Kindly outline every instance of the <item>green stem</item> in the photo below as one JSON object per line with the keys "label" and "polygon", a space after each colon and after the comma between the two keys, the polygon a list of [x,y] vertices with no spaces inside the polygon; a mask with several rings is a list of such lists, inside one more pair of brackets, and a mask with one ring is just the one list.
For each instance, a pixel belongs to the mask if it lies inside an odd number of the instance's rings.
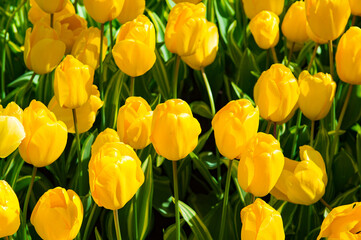
{"label": "green stem", "polygon": [[274,47],[272,47],[271,50],[272,55],[274,62],[274,63],[278,63],[278,60],[276,52]]}
{"label": "green stem", "polygon": [[5,236],[5,240],[8,240],[8,236]]}
{"label": "green stem", "polygon": [[252,195],[251,202],[254,203],[255,201],[255,195],[250,193]]}
{"label": "green stem", "polygon": [[310,146],[313,147],[314,134],[315,122],[313,119],[311,122],[311,128],[310,132],[311,130],[310,137]]}
{"label": "green stem", "polygon": [[225,223],[227,216],[228,198],[229,194],[230,182],[231,176],[232,164],[233,160],[230,159],[229,162],[227,174],[226,181],[225,193],[223,201],[222,213],[221,224],[220,228],[219,239],[222,240],[224,235],[225,227]]}
{"label": "green stem", "polygon": [[271,121],[268,121],[266,131],[267,132],[264,132],[268,134],[270,130],[272,123]]}
{"label": "green stem", "polygon": [[54,16],[54,15],[52,12],[50,15],[50,27],[53,28]]}
{"label": "green stem", "polygon": [[327,208],[328,208],[329,211],[332,211],[332,207],[322,198],[321,197],[320,202]]}
{"label": "green stem", "polygon": [[301,110],[297,110],[299,111],[298,113],[296,125],[296,129],[295,134],[293,140],[292,146],[291,157],[292,159],[295,155],[297,146],[298,136],[298,132],[300,128],[302,116],[302,112]]}
{"label": "green stem", "polygon": [[90,226],[91,222],[95,212],[96,208],[97,208],[97,204],[94,203],[89,216],[86,226],[84,233],[84,239],[87,239]]}
{"label": "green stem", "polygon": [[295,44],[295,42],[292,42],[291,48],[288,56],[288,66],[291,61],[291,58],[294,50]]}
{"label": "green stem", "polygon": [[34,181],[36,175],[37,169],[37,167],[33,166],[32,175],[31,181],[29,186],[27,192],[25,199],[25,200],[23,209],[24,221],[26,224],[27,214],[28,205],[31,193],[33,187]]}
{"label": "green stem", "polygon": [[330,69],[330,73],[333,78],[334,78],[334,69],[333,54],[333,48],[332,41],[331,39],[328,43],[329,47],[329,53]]}
{"label": "green stem", "polygon": [[212,92],[208,79],[204,70],[204,68],[201,68],[201,72],[203,77],[204,82],[206,86],[207,92],[208,94],[211,107],[211,111],[213,116],[215,115],[215,106]]}
{"label": "green stem", "polygon": [[80,185],[79,190],[81,191],[80,195],[83,196],[83,186],[84,178],[82,174],[82,170],[83,164],[81,158],[81,151],[79,135],[77,121],[76,109],[72,109],[74,126],[76,137],[77,152],[78,164],[78,169],[77,167],[78,173],[78,177],[80,178],[79,183]]}
{"label": "green stem", "polygon": [[113,34],[112,27],[112,21],[109,21],[109,26],[110,34],[111,48],[113,48],[114,44]]}
{"label": "green stem", "polygon": [[[104,100],[104,96],[103,81],[103,66],[102,62],[103,48],[103,44],[104,28],[104,24],[105,23],[101,24],[100,44],[99,65],[99,87],[101,99]],[[101,109],[101,129],[102,131],[105,127],[105,109],[103,106]]]}
{"label": "green stem", "polygon": [[178,200],[179,202],[178,185],[178,178],[177,165],[177,161],[172,161],[173,165],[173,178],[174,186],[175,204],[175,211],[176,229],[176,239],[179,240],[180,240],[180,218],[179,207]]}
{"label": "green stem", "polygon": [[274,122],[274,126],[273,133],[274,138],[277,139],[277,124],[278,123]]}
{"label": "green stem", "polygon": [[351,26],[354,26],[356,21],[356,15],[353,15],[352,19],[352,23]]}
{"label": "green stem", "polygon": [[310,71],[311,67],[316,55],[318,47],[320,46],[318,45],[320,44],[316,43],[311,57],[309,64],[307,68],[307,71]]}
{"label": "green stem", "polygon": [[177,55],[176,58],[176,63],[174,71],[173,82],[173,98],[176,99],[177,97],[177,91],[178,79],[178,75],[180,63],[180,56]]}
{"label": "green stem", "polygon": [[121,236],[120,228],[119,223],[118,210],[113,210],[114,218],[115,228],[116,230],[117,240],[121,240],[122,239]]}
{"label": "green stem", "polygon": [[135,194],[133,198],[133,202],[134,214],[134,219],[135,235],[135,239],[138,239],[138,213],[137,202],[136,204],[137,200],[137,194]]}
{"label": "green stem", "polygon": [[135,77],[131,77],[130,82],[130,96],[134,96],[134,91],[135,81]]}

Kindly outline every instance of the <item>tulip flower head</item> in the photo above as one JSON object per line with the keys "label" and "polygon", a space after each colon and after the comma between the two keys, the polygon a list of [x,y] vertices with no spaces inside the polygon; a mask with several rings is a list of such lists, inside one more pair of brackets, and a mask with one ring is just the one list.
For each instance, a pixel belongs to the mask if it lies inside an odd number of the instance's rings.
{"label": "tulip flower head", "polygon": [[349,0],[349,2],[351,10],[352,15],[359,16],[361,16],[361,5],[359,0]]}
{"label": "tulip flower head", "polygon": [[117,19],[121,24],[127,23],[126,22],[134,20],[135,18],[143,13],[145,9],[145,0],[124,0],[124,4],[122,9]]}
{"label": "tulip flower head", "polygon": [[125,0],[109,0],[105,1],[103,0],[84,0],[83,2],[86,9],[88,13],[96,22],[104,24],[104,23],[112,20],[119,16],[123,7]]}
{"label": "tulip flower head", "polygon": [[279,16],[282,12],[284,7],[284,0],[242,0],[243,6],[246,15],[250,20],[260,12],[264,10],[272,12]]}
{"label": "tulip flower head", "polygon": [[59,12],[63,10],[67,3],[67,0],[50,0],[52,1],[46,0],[35,0],[38,5],[44,12],[49,13],[54,13]]}
{"label": "tulip flower head", "polygon": [[20,210],[19,201],[14,191],[8,183],[4,180],[0,180],[0,223],[1,221],[0,228],[0,238],[13,235],[15,233],[16,233],[20,225]]}
{"label": "tulip flower head", "polygon": [[[28,18],[30,22],[34,25],[35,23],[44,18],[47,20],[43,20],[50,24],[50,15],[42,10],[36,2],[35,0],[30,0],[30,5],[31,7],[28,12]],[[59,12],[54,13],[53,17],[55,22],[57,19],[57,18],[63,15],[70,14],[75,14],[75,9],[73,5],[70,0],[66,0],[66,4],[64,8]]]}
{"label": "tulip flower head", "polygon": [[98,152],[101,147],[107,143],[111,143],[120,142],[119,136],[117,132],[114,130],[110,128],[107,128],[97,136],[91,148],[91,154],[94,155]]}
{"label": "tulip flower head", "polygon": [[177,4],[183,2],[187,2],[191,3],[196,4],[200,3],[202,0],[173,0],[173,2]]}
{"label": "tulip flower head", "polygon": [[306,26],[306,32],[309,38],[316,43],[321,44],[326,44],[328,41],[321,38],[315,35],[311,29],[307,21]]}
{"label": "tulip flower head", "polygon": [[32,225],[34,225],[36,231],[42,239],[51,240],[63,240],[74,239],[77,235],[81,227],[83,219],[83,207],[80,197],[72,190],[66,190],[60,187],[49,190],[42,195],[35,206],[30,219]]}
{"label": "tulip flower head", "polygon": [[306,31],[306,27],[307,21],[305,11],[305,3],[302,1],[295,1],[290,7],[287,11],[282,23],[282,31],[288,40],[299,43],[300,42],[304,42],[308,40],[309,38]]}

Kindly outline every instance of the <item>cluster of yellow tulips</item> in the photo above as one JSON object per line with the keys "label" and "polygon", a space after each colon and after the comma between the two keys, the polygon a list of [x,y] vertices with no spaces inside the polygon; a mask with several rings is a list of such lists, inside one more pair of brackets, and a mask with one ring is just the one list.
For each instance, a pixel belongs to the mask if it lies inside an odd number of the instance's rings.
{"label": "cluster of yellow tulips", "polygon": [[[91,197],[97,205],[113,211],[117,238],[121,237],[118,219],[118,209],[123,208],[135,195],[146,179],[136,151],[152,144],[158,155],[172,161],[177,240],[181,238],[177,170],[177,162],[187,157],[197,146],[202,129],[187,102],[177,98],[178,71],[181,60],[196,71],[200,71],[205,76],[204,68],[212,63],[217,55],[219,38],[217,25],[206,19],[207,6],[199,1],[176,1],[169,14],[164,36],[166,48],[172,53],[177,55],[172,85],[174,97],[158,104],[153,111],[148,102],[141,97],[134,96],[134,78],[143,75],[152,68],[156,61],[156,32],[152,21],[143,14],[145,7],[145,0],[83,0],[88,15],[101,25],[101,29],[87,26],[87,21],[75,12],[73,4],[68,0],[30,0],[31,6],[28,16],[34,27],[26,30],[24,49],[24,60],[27,68],[37,74],[53,73],[54,96],[46,107],[41,101],[34,100],[23,110],[13,101],[4,108],[0,105],[0,158],[6,158],[17,149],[25,162],[33,166],[33,174],[22,211],[23,221],[27,222],[27,208],[37,168],[45,167],[56,161],[64,151],[68,142],[68,132],[76,135],[78,166],[77,173],[81,180],[89,182]],[[310,69],[302,71],[297,80],[289,65],[278,63],[277,54],[274,48],[279,42],[280,15],[284,7],[284,0],[242,0],[245,15],[250,19],[249,28],[257,45],[262,49],[271,49],[275,63],[261,74],[253,89],[254,103],[246,98],[230,101],[216,113],[211,90],[208,94],[213,116],[212,125],[216,145],[219,153],[229,160],[219,238],[224,239],[225,224],[232,166],[236,166],[238,183],[243,190],[253,195],[253,203],[243,208],[240,213],[242,224],[242,239],[285,239],[281,214],[261,198],[269,194],[277,199],[301,205],[310,205],[320,201],[329,207],[323,199],[328,180],[324,158],[313,146],[315,123],[327,115],[334,101],[336,86],[332,55],[330,61],[330,74],[321,72],[311,74]],[[332,41],[341,36],[335,56],[337,74],[341,81],[349,84],[349,95],[353,85],[361,84],[361,28],[353,26],[344,33],[350,14],[361,15],[361,2],[354,0],[306,0],[293,2],[284,16],[281,29],[289,44],[291,53],[310,39],[318,44],[328,43],[333,48]],[[120,70],[131,78],[130,95],[118,111],[116,129],[107,128],[99,133],[91,147],[91,158],[88,165],[89,180],[81,170],[82,162],[79,135],[92,129],[98,113],[104,104],[104,82],[102,78],[102,63],[107,53],[108,41],[104,34],[104,24],[116,19],[122,24],[113,43],[112,34],[109,52]],[[82,226],[84,211],[81,199],[74,190],[57,187],[45,192],[31,211],[30,222],[42,239],[75,239]],[[321,226],[318,238],[339,239],[357,239],[361,228],[361,202],[330,209]],[[299,162],[284,154],[277,135],[276,127],[290,120],[298,108],[312,122],[310,144],[299,147]],[[16,194],[7,182],[2,180],[0,184],[0,238],[16,234],[20,224],[20,205]],[[260,118],[268,121],[267,132],[259,132]],[[99,90],[93,78],[99,73]],[[340,131],[343,114],[335,130]],[[98,116],[104,124],[104,116],[101,112]],[[270,133],[273,124],[275,132]],[[347,107],[348,97],[343,106]]]}

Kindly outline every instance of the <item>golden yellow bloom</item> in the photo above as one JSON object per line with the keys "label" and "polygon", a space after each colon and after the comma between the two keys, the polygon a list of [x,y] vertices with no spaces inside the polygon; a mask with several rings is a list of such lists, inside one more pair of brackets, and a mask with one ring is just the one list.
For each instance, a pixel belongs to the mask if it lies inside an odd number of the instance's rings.
{"label": "golden yellow bloom", "polygon": [[0,116],[9,116],[16,117],[20,122],[21,124],[23,121],[23,111],[15,102],[11,102],[6,106],[5,110],[0,104]]}
{"label": "golden yellow bloom", "polygon": [[54,13],[59,12],[64,9],[65,5],[66,7],[67,0],[50,0],[52,1],[46,0],[35,0],[38,5],[44,12],[49,13]]}
{"label": "golden yellow bloom", "polygon": [[361,4],[359,0],[349,0],[349,2],[351,10],[352,15],[361,16]]}
{"label": "golden yellow bloom", "polygon": [[307,21],[305,11],[305,3],[302,1],[295,1],[290,7],[287,11],[282,23],[282,31],[284,35],[285,35],[287,39],[293,42],[304,42],[308,40],[309,38],[306,31],[306,27]]}
{"label": "golden yellow bloom", "polygon": [[[43,18],[45,18],[47,23],[50,24],[50,14],[47,13],[42,10],[36,2],[35,0],[30,0],[30,5],[31,7],[28,12],[28,18],[30,22],[34,25],[37,22]],[[75,14],[75,9],[73,5],[70,0],[66,0],[66,4],[65,6],[60,12],[54,13],[54,20],[55,22],[57,18],[63,15],[70,14],[68,13]]]}
{"label": "golden yellow bloom", "polygon": [[258,46],[263,49],[268,49],[276,46],[279,40],[279,19],[277,15],[272,12],[268,11],[262,11],[252,18],[249,25],[250,30]]}
{"label": "golden yellow bloom", "polygon": [[120,142],[116,142],[114,143],[105,143],[94,156],[92,155],[89,165],[89,178],[90,188],[93,199],[99,207],[103,207],[112,210],[120,209],[132,198],[144,181],[144,174],[141,168],[141,163],[138,157],[134,151],[130,146]]}
{"label": "golden yellow bloom", "polygon": [[20,225],[20,209],[19,202],[17,196],[14,191],[8,183],[4,180],[0,180],[0,223],[1,221],[0,228],[0,238],[13,235],[15,233],[16,233]]}
{"label": "golden yellow bloom", "polygon": [[194,54],[187,56],[182,56],[182,60],[188,65],[192,68],[196,70],[199,70],[209,65],[213,62],[216,57],[218,49],[218,40],[219,42],[218,30],[217,26],[213,23],[207,21],[207,28],[208,30],[205,34],[203,41],[202,41]]}
{"label": "golden yellow bloom", "polygon": [[328,41],[321,38],[315,35],[311,29],[307,21],[306,28],[306,32],[309,38],[316,43],[320,44],[324,44],[328,42]]}
{"label": "golden yellow bloom", "polygon": [[24,161],[37,167],[44,167],[54,162],[62,153],[67,143],[67,129],[64,123],[57,120],[54,114],[46,108],[44,104],[38,101],[33,100],[28,107],[24,110],[23,117],[23,123],[26,135],[19,147],[20,154]]}
{"label": "golden yellow bloom", "polygon": [[200,3],[202,0],[173,0],[173,2],[177,4],[183,2],[187,2],[191,3],[196,4]]}
{"label": "golden yellow bloom", "polygon": [[50,240],[65,240],[74,239],[77,235],[81,227],[83,219],[83,207],[80,197],[72,190],[66,190],[60,187],[49,190],[42,195],[35,206],[30,220],[39,236],[43,239]]}
{"label": "golden yellow bloom", "polygon": [[258,108],[254,108],[249,100],[243,99],[235,100],[230,102],[225,106],[217,112],[212,121],[212,126],[214,130],[215,139],[216,143],[218,149],[221,154],[229,159],[239,158],[242,152],[246,150],[245,148],[250,139],[254,137],[258,131],[259,121],[259,112]]}
{"label": "golden yellow bloom", "polygon": [[17,149],[21,142],[25,137],[25,133],[24,128],[22,124],[16,117],[8,116],[1,116],[0,114],[0,131],[1,135],[0,144],[0,158],[5,158]]}
{"label": "golden yellow bloom", "polygon": [[274,187],[280,176],[284,166],[284,156],[280,148],[280,144],[272,135],[259,132],[248,142],[246,149],[241,156],[238,167],[238,181],[242,189],[253,194],[253,195],[261,197],[267,195],[272,189]]}
{"label": "golden yellow bloom", "polygon": [[142,14],[144,14],[143,13],[145,9],[145,0],[124,0],[124,4],[119,16],[118,15],[117,20],[122,24],[123,24],[134,19],[138,16]]}
{"label": "golden yellow bloom", "polygon": [[[94,27],[90,27],[82,32],[75,41],[72,48],[71,54],[73,56],[84,64],[90,66],[94,69],[98,68],[99,64],[100,46],[100,36],[101,34],[99,29]],[[103,42],[102,61],[105,58],[108,45],[107,44],[107,38],[105,37],[103,38]]]}
{"label": "golden yellow bloom", "polygon": [[299,96],[299,89],[297,81],[290,69],[282,64],[273,64],[270,68],[262,73],[256,84],[254,88],[254,97],[256,105],[259,107],[261,117],[267,120],[275,122],[280,123],[284,122],[291,118],[295,111],[297,107],[297,103]]}
{"label": "golden yellow bloom", "polygon": [[324,161],[320,153],[308,145],[300,146],[300,157],[301,161],[296,161],[286,158],[284,168],[280,177],[274,188],[271,190],[271,194],[280,200],[283,200],[298,204],[310,205],[320,200],[320,198],[324,195],[326,186],[328,180]]}
{"label": "golden yellow bloom", "polygon": [[284,5],[284,0],[242,0],[245,13],[248,18],[251,19],[255,16],[260,12],[264,10],[273,12],[277,15],[279,15],[282,13]]}
{"label": "golden yellow bloom", "polygon": [[104,23],[112,20],[119,16],[120,13],[123,7],[124,3],[125,0],[105,0],[107,1],[101,0],[84,0],[83,2],[86,9],[89,15],[96,21],[100,23]]}
{"label": "golden yellow bloom", "polygon": [[157,106],[153,113],[152,130],[150,138],[153,145],[158,154],[166,158],[166,159],[176,161],[185,158],[188,154],[194,150],[198,143],[198,137],[201,132],[201,128],[199,123],[196,118],[193,117],[190,107],[186,102],[180,99],[169,99],[165,103],[157,105]]}
{"label": "golden yellow bloom", "polygon": [[343,34],[339,42],[336,53],[336,65],[337,73],[340,79],[344,82],[351,84],[355,84],[360,85],[361,83],[361,47],[360,43],[361,39],[361,29],[358,27],[352,27],[344,34]]}
{"label": "golden yellow bloom", "polygon": [[107,143],[111,143],[120,142],[120,140],[118,134],[115,130],[108,128],[107,128],[97,136],[91,148],[91,154],[94,155],[98,152],[101,147]]}
{"label": "golden yellow bloom", "polygon": [[315,121],[324,118],[328,113],[331,107],[335,93],[336,88],[336,84],[333,80],[330,74],[320,72],[314,75],[310,75],[308,71],[304,70],[300,75],[298,80],[300,92],[298,103],[299,106],[304,115],[311,120]]}
{"label": "golden yellow bloom", "polygon": [[[97,112],[103,105],[103,101],[100,98],[100,94],[96,85],[92,85],[92,92],[89,99],[85,104],[80,107],[76,109],[78,129],[78,132],[81,133],[87,132],[93,125],[95,121]],[[48,105],[49,110],[53,112],[57,118],[59,120],[65,123],[66,126],[69,133],[75,133],[74,123],[72,110],[68,108],[61,108],[55,96],[51,100]]]}
{"label": "golden yellow bloom", "polygon": [[49,26],[44,23],[40,21],[34,25],[33,29],[29,28],[27,29],[25,38],[24,47],[24,59],[25,63],[29,70],[32,70],[38,74],[44,74],[52,71],[59,63],[63,57],[65,52],[66,48],[65,44],[60,40],[56,31]]}
{"label": "golden yellow bloom", "polygon": [[165,32],[165,43],[168,50],[173,53],[183,56],[194,54],[201,43],[207,31],[207,27],[205,16],[206,12],[206,8],[204,4],[200,3],[196,5],[188,2],[177,3],[172,9],[169,14]]}
{"label": "golden yellow bloom", "polygon": [[119,110],[117,121],[117,131],[121,142],[123,142],[129,145],[135,149],[142,149],[146,147],[150,142],[151,126],[152,121],[153,113],[147,101],[140,97],[130,97],[126,99],[125,104]]}
{"label": "golden yellow bloom", "polygon": [[359,239],[359,233],[361,230],[361,202],[354,202],[354,203],[337,207],[332,210],[327,216],[324,220],[321,226],[321,230],[319,236],[318,234],[317,240],[321,239],[323,237],[327,238],[330,240],[337,239],[354,240]]}
{"label": "golden yellow bloom", "polygon": [[113,48],[112,52],[115,62],[120,69],[121,70],[128,75],[134,77],[142,75],[152,68],[156,60],[155,49],[155,32],[154,27],[152,23],[147,17],[143,15],[139,15],[136,19],[121,26],[117,38],[115,46]]}
{"label": "golden yellow bloom", "polygon": [[308,22],[313,33],[317,36],[328,41],[333,40],[339,37],[343,33],[348,20],[350,15],[350,11],[349,0],[305,0],[306,10],[306,14]]}
{"label": "golden yellow bloom", "polygon": [[60,106],[63,107],[73,109],[78,108],[84,105],[88,100],[92,92],[92,88],[94,73],[94,69],[91,67],[82,63],[71,55],[67,55],[64,59],[55,70],[54,83],[54,94]]}
{"label": "golden yellow bloom", "polygon": [[265,240],[284,240],[285,237],[282,218],[279,212],[266,203],[261,199],[257,198],[254,203],[247,206],[241,210],[241,219],[242,223],[241,238],[243,240],[256,240],[260,239]]}

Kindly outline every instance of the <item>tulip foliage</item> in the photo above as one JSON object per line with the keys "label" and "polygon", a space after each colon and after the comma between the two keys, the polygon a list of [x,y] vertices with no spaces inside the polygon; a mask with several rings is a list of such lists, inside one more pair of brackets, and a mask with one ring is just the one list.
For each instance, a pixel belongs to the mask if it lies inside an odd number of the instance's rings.
{"label": "tulip foliage", "polygon": [[277,239],[361,239],[361,2],[357,0],[131,0],[14,0],[1,2],[0,15],[0,239],[121,239],[139,240],[146,239]]}

